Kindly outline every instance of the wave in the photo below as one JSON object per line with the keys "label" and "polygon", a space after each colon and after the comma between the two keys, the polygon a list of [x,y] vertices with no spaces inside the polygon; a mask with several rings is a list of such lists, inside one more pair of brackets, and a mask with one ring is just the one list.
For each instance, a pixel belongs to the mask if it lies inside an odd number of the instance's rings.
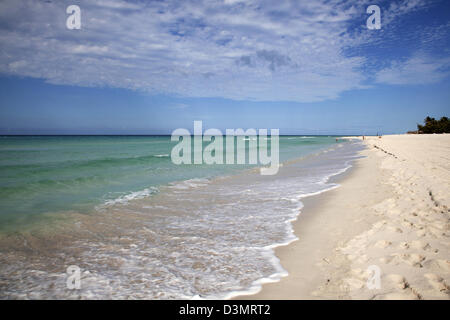
{"label": "wave", "polygon": [[[100,242],[89,239],[79,247],[88,248],[84,256],[89,260],[91,275],[89,285],[80,292],[80,296],[92,291],[99,297],[108,298],[140,297],[150,299],[182,298],[201,299],[228,299],[238,295],[258,293],[264,283],[275,282],[288,275],[275,254],[274,249],[297,240],[292,224],[300,215],[303,207],[302,199],[339,187],[337,183],[329,182],[330,178],[349,169],[353,153],[333,145],[328,152],[318,152],[285,165],[278,175],[265,177],[247,171],[227,178],[197,178],[169,183],[160,188],[150,187],[137,191],[122,193],[110,193],[96,209],[106,211],[107,215],[99,214],[95,224],[100,235],[105,221],[100,219],[117,214],[131,222],[131,227],[120,224],[121,238],[130,242],[128,246],[106,238]],[[119,269],[103,267],[106,260],[123,262]],[[114,284],[105,285],[102,279],[114,279]],[[51,295],[55,293],[42,290],[43,294]],[[147,199],[139,202],[132,204],[132,200]],[[135,279],[140,281],[137,285],[129,279]],[[167,154],[158,154],[163,158],[168,158]],[[162,197],[151,197],[160,192]],[[108,223],[114,224],[116,220],[112,219]],[[66,293],[59,293],[59,299]]]}
{"label": "wave", "polygon": [[314,139],[318,137],[308,136],[301,136],[299,137],[290,137],[286,138],[289,140],[298,139]]}
{"label": "wave", "polygon": [[178,182],[170,183],[168,188],[178,190],[185,190],[187,189],[200,187],[208,185],[211,181],[209,179],[203,178],[196,178],[192,179],[185,180]]}
{"label": "wave", "polygon": [[114,199],[107,200],[101,205],[96,207],[97,210],[105,209],[107,207],[116,205],[120,204],[121,205],[125,205],[129,203],[130,201],[142,199],[150,196],[158,192],[159,190],[158,188],[154,187],[150,187],[145,189],[138,191],[133,192],[122,195]]}
{"label": "wave", "polygon": [[[273,265],[276,271],[269,275],[258,279],[252,282],[251,285],[244,289],[235,290],[208,297],[208,299],[230,299],[238,296],[255,294],[261,291],[263,284],[277,282],[281,280],[281,278],[288,276],[288,272],[283,267],[274,250],[278,247],[289,245],[293,242],[298,240],[298,237],[295,235],[292,223],[296,221],[300,215],[303,208],[303,204],[301,199],[321,194],[340,187],[340,184],[336,183],[329,183],[331,178],[341,174],[352,168],[351,162],[364,156],[359,155],[347,155],[342,167],[334,170],[324,175],[317,183],[322,186],[322,189],[316,191],[301,193],[294,197],[286,200],[298,203],[298,207],[292,210],[294,215],[291,219],[287,219],[285,222],[288,226],[288,232],[283,241],[277,242],[262,248],[262,254],[266,256],[267,260]],[[333,147],[325,150],[328,151],[337,149]],[[318,155],[326,153],[321,151]],[[197,295],[193,299],[199,298]]]}

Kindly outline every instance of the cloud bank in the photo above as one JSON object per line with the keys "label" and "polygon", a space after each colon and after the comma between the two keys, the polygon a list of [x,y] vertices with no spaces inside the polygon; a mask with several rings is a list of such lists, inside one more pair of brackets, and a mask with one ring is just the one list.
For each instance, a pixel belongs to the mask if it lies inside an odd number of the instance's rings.
{"label": "cloud bank", "polygon": [[[313,102],[336,98],[345,91],[367,87],[367,76],[363,69],[368,60],[363,54],[347,55],[345,49],[372,41],[373,35],[365,27],[367,16],[365,10],[370,1],[324,1],[219,0],[147,1],[100,0],[96,1],[59,1],[5,0],[0,3],[0,73],[44,79],[50,83],[84,86],[105,86],[145,91],[154,94],[166,94],[193,97],[218,97],[242,100],[257,100]],[[411,78],[412,70],[418,66],[429,75],[426,81],[437,81],[439,67],[413,58],[403,66],[395,65],[379,71],[375,81],[396,84],[405,83],[404,78]],[[426,2],[418,0],[398,1],[386,15],[385,27],[398,16],[423,8]],[[66,6],[77,3],[81,9],[82,30],[67,30],[66,25]]]}

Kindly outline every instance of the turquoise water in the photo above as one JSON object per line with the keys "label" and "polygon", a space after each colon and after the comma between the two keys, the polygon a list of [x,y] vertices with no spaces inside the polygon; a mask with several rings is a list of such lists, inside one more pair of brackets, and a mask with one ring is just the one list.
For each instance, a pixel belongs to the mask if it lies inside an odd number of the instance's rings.
{"label": "turquoise water", "polygon": [[[282,163],[276,175],[265,175],[244,165],[174,165],[169,155],[175,143],[167,136],[103,137],[97,136],[67,137],[4,137],[0,139],[0,272],[2,276],[0,299],[189,299],[193,298],[222,299],[259,291],[262,283],[277,281],[286,274],[273,249],[297,239],[291,224],[302,211],[304,198],[339,187],[331,178],[349,169],[364,147],[359,141],[336,141],[336,137],[280,137],[280,158]],[[82,273],[80,290],[67,290],[67,267],[77,265]]]}
{"label": "turquoise water", "polygon": [[[249,167],[244,165],[175,165],[171,162],[170,153],[176,142],[170,142],[170,136],[2,136],[0,142],[0,229],[9,228],[27,224],[41,218],[42,214],[67,211],[90,212],[97,206],[124,198],[129,199],[143,197],[159,191],[158,187],[172,182],[198,178],[211,178],[216,176],[232,174]],[[296,158],[334,144],[336,137],[284,136],[280,138],[280,161]]]}

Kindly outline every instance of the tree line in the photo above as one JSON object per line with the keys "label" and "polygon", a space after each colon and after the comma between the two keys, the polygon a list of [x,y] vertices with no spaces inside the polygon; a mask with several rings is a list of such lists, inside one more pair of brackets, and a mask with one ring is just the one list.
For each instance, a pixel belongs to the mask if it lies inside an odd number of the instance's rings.
{"label": "tree line", "polygon": [[450,133],[450,121],[448,117],[441,117],[440,121],[434,118],[427,116],[424,120],[424,125],[418,124],[417,125],[417,133],[421,134],[421,133],[425,134],[438,133]]}

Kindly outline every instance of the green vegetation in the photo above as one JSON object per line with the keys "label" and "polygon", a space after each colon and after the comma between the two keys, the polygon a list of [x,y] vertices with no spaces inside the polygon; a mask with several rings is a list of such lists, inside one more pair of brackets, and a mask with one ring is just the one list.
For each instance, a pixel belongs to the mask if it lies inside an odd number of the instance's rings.
{"label": "green vegetation", "polygon": [[427,116],[424,121],[425,125],[421,125],[419,124],[417,125],[418,131],[418,133],[430,134],[431,133],[450,133],[450,121],[448,117],[443,117],[439,120],[437,120],[428,116]]}

